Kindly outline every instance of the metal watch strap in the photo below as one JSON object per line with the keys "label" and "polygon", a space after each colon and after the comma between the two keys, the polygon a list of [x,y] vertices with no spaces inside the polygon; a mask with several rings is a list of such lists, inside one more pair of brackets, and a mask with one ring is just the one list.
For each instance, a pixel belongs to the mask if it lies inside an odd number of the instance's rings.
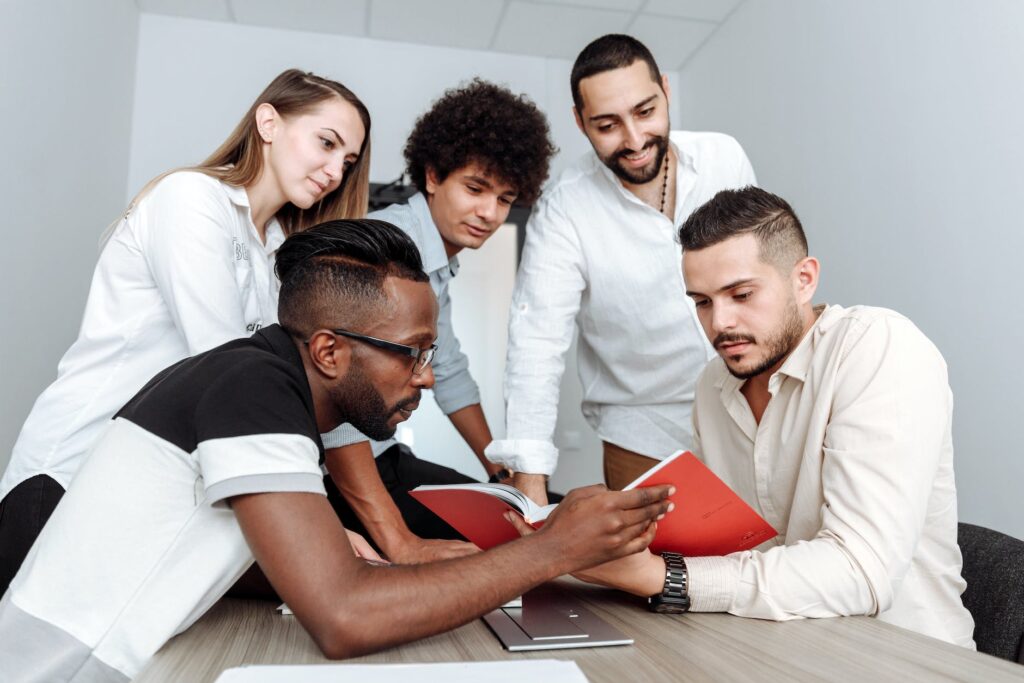
{"label": "metal watch strap", "polygon": [[680,553],[665,552],[661,554],[667,569],[662,593],[649,597],[649,607],[653,612],[678,614],[688,611],[690,604],[688,593],[688,574],[684,558]]}

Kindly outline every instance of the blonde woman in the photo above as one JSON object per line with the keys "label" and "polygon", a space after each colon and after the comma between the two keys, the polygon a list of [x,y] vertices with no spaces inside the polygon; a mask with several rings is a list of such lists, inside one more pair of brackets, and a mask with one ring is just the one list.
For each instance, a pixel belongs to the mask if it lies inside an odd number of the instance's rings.
{"label": "blonde woman", "polygon": [[278,283],[273,273],[274,254],[287,235],[326,220],[366,215],[369,182],[370,118],[367,109],[352,92],[339,83],[296,70],[284,71],[262,92],[226,141],[203,164],[162,174],[146,185],[106,236],[94,274],[79,336],[60,362],[57,379],[38,398],[20,434],[0,486],[0,594],[5,591],[43,525],[75,475],[84,457],[116,411],[158,371],[180,360],[276,322]]}

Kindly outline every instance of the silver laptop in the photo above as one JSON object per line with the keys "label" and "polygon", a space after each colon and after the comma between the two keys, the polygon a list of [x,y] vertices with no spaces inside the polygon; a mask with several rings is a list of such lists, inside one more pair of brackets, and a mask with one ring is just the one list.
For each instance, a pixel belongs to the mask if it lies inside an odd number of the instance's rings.
{"label": "silver laptop", "polygon": [[561,649],[633,644],[634,640],[626,636],[583,606],[580,601],[551,585],[543,585],[523,595],[522,607],[504,607],[484,615],[484,620],[508,651]]}

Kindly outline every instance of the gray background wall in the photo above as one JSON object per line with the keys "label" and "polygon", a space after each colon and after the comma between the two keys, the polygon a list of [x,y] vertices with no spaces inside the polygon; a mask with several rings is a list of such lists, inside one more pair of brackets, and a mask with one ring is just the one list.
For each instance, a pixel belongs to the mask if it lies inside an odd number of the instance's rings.
{"label": "gray background wall", "polygon": [[0,251],[0,320],[4,331],[0,338],[0,467],[6,466],[11,448],[34,399],[55,378],[57,362],[76,336],[98,250],[99,233],[124,209],[128,166],[139,13],[132,0],[44,0],[40,2],[0,1],[0,122],[3,150],[0,160],[0,200],[7,229],[4,247]]}
{"label": "gray background wall", "polygon": [[[1024,135],[1019,130],[1024,78],[1024,5],[1014,0],[745,0],[672,78],[677,98],[672,118],[677,127],[729,131],[746,147],[762,185],[791,199],[809,230],[812,249],[825,264],[820,300],[890,306],[910,316],[946,354],[956,399],[955,435],[961,517],[1024,537],[1024,521],[1015,496],[1024,472],[1012,428],[1022,401],[1012,391],[1024,378],[1013,353],[1024,338],[1020,304],[1015,299],[1016,261],[1024,240],[1014,200],[1024,191]],[[527,92],[546,110],[562,152],[556,170],[587,149],[569,117],[568,61],[141,15],[130,0],[15,2],[0,2],[0,125],[7,134],[0,172],[0,199],[8,211],[9,239],[0,261],[6,278],[0,308],[4,323],[0,449],[1,467],[35,396],[55,377],[56,362],[77,333],[100,233],[144,180],[165,168],[199,159],[223,138],[253,95],[280,69],[295,65],[338,77],[364,96],[375,117],[373,178],[388,181],[399,174],[401,143],[416,114],[442,89],[477,73]],[[570,448],[553,483],[562,488],[592,481],[601,474],[593,435],[579,417],[579,386],[571,369],[563,387],[557,440]]]}

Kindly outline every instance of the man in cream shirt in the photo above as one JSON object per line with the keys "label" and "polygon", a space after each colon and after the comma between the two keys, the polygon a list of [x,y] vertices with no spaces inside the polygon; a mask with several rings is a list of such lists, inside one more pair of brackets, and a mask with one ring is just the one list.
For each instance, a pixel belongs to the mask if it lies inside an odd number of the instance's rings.
{"label": "man in cream shirt", "polygon": [[755,549],[718,557],[655,556],[646,551],[588,572],[583,578],[651,597],[656,611],[725,611],[741,616],[781,620],[802,617],[866,615],[972,649],[973,620],[959,598],[965,587],[957,538],[957,513],[951,432],[952,397],[940,351],[906,318],[885,308],[812,306],[820,265],[809,253],[798,218],[783,199],[753,187],[721,193],[691,215],[680,230],[685,281],[707,336],[719,354],[698,379],[693,419],[696,454],[779,532],[778,537]]}
{"label": "man in cream shirt", "polygon": [[546,501],[544,478],[556,468],[558,452],[553,443],[560,384],[567,352],[578,329],[578,368],[583,386],[583,414],[604,443],[605,479],[610,488],[620,488],[680,447],[691,447],[690,416],[695,378],[714,353],[704,338],[692,304],[684,296],[675,229],[690,213],[722,189],[756,183],[753,171],[739,143],[721,133],[671,131],[668,110],[672,92],[649,50],[630,35],[606,35],[595,40],[578,55],[570,78],[577,124],[594,149],[545,191],[529,222],[510,312],[508,357],[505,376],[506,438],[490,444],[485,455],[516,472],[512,483],[540,504]]}

